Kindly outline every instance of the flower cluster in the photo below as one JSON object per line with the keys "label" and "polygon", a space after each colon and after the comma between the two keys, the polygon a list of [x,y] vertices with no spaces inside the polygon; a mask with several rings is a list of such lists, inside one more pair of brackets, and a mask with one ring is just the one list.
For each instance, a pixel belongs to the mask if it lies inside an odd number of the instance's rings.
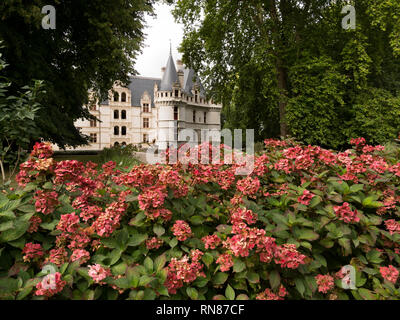
{"label": "flower cluster", "polygon": [[205,277],[204,273],[202,272],[203,266],[199,261],[195,261],[189,262],[189,257],[185,255],[182,259],[172,258],[168,266],[168,271],[167,278],[165,284],[170,294],[176,294],[177,289],[181,288],[185,283],[190,283],[194,281],[198,277]]}
{"label": "flower cluster", "polygon": [[334,278],[328,274],[329,275],[324,275],[320,274],[314,277],[318,286],[318,291],[324,293],[326,293],[331,290],[334,286]]}
{"label": "flower cluster", "polygon": [[234,264],[233,259],[231,255],[227,253],[223,253],[225,254],[221,254],[216,261],[217,264],[219,264],[220,268],[221,271],[224,272],[229,271],[229,270]]}
{"label": "flower cluster", "polygon": [[188,238],[192,236],[192,232],[190,227],[188,223],[182,220],[177,220],[171,229],[174,235],[180,241],[184,241]]}
{"label": "flower cluster", "polygon": [[284,297],[288,294],[285,288],[281,285],[278,291],[278,294],[273,293],[271,289],[265,289],[264,292],[259,293],[256,297],[257,300],[284,300]]}
{"label": "flower cluster", "polygon": [[389,282],[396,283],[399,275],[399,271],[392,265],[387,266],[389,267],[380,267],[380,272],[383,278],[389,281]]}
{"label": "flower cluster", "polygon": [[109,269],[103,267],[99,264],[95,264],[93,265],[89,265],[88,275],[92,278],[95,283],[103,284],[102,280],[103,280],[111,275],[111,273]]}
{"label": "flower cluster", "polygon": [[57,273],[50,274],[44,277],[36,286],[37,291],[36,289],[35,295],[42,296],[50,297],[62,291],[65,285],[67,284],[66,281],[62,280],[62,276],[59,272],[55,272]]}
{"label": "flower cluster", "polygon": [[221,244],[221,239],[216,235],[209,235],[204,237],[203,236],[202,240],[205,246],[205,249],[214,249]]}
{"label": "flower cluster", "polygon": [[345,202],[340,206],[334,206],[334,211],[339,220],[341,220],[345,222],[346,223],[359,222],[360,218],[359,219],[357,210],[352,211],[350,207],[349,203]]}
{"label": "flower cluster", "polygon": [[55,191],[51,191],[37,190],[35,196],[34,196],[36,212],[39,212],[45,215],[50,214],[51,214],[59,203],[58,199],[58,195]]}
{"label": "flower cluster", "polygon": [[41,244],[36,244],[29,242],[31,243],[26,243],[24,248],[22,251],[23,255],[24,253],[23,260],[26,262],[42,257],[44,254]]}
{"label": "flower cluster", "polygon": [[275,255],[275,263],[279,264],[283,267],[294,269],[298,268],[300,264],[305,264],[304,258],[305,260],[306,256],[297,251],[296,245],[292,244],[283,244],[285,245],[278,246]]}
{"label": "flower cluster", "polygon": [[146,248],[150,250],[154,249],[158,249],[162,246],[163,242],[163,240],[159,238],[155,237],[153,237],[151,238],[146,240]]}

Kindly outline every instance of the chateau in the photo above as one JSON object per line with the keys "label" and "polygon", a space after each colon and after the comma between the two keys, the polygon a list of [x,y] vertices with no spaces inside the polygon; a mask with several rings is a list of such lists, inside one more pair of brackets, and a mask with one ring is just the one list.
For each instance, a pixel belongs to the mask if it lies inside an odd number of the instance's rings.
{"label": "chateau", "polygon": [[196,142],[200,142],[209,137],[209,132],[219,132],[221,128],[220,121],[221,106],[216,104],[211,100],[207,100],[202,85],[194,71],[185,67],[179,59],[175,65],[171,52],[166,65],[162,70],[162,79],[135,76],[130,78],[130,83],[126,87],[117,82],[109,93],[108,100],[88,106],[91,114],[101,121],[79,119],[74,125],[84,134],[90,137],[90,145],[78,147],[77,150],[98,150],[115,145],[136,144],[141,144],[145,146],[156,145],[163,150],[172,143],[179,144],[186,142],[188,138]]}

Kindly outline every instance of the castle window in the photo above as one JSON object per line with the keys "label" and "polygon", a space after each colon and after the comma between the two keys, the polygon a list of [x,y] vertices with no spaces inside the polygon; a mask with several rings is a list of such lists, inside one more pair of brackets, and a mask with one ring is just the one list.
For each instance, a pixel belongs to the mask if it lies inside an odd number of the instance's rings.
{"label": "castle window", "polygon": [[114,135],[119,135],[119,128],[120,127],[116,126],[114,128]]}
{"label": "castle window", "polygon": [[143,106],[143,112],[144,112],[148,113],[149,111],[149,104],[148,103],[144,103]]}
{"label": "castle window", "polygon": [[95,133],[90,133],[90,136],[89,141],[92,143],[97,143],[97,134]]}
{"label": "castle window", "polygon": [[204,123],[208,122],[207,121],[207,112],[204,112]]}
{"label": "castle window", "polygon": [[164,96],[162,91],[161,93],[161,97],[163,97]]}
{"label": "castle window", "polygon": [[143,128],[149,128],[149,118],[143,118]]}
{"label": "castle window", "polygon": [[122,126],[121,131],[121,133],[122,135],[126,135],[126,126]]}
{"label": "castle window", "polygon": [[114,102],[118,102],[119,100],[119,96],[118,92],[115,92],[114,95]]}
{"label": "castle window", "polygon": [[175,97],[178,97],[179,93],[179,92],[180,91],[176,90],[173,92],[175,93]]}
{"label": "castle window", "polygon": [[126,119],[126,110],[122,110],[121,113],[121,119]]}
{"label": "castle window", "polygon": [[96,127],[97,123],[96,119],[92,119],[94,120],[90,120],[90,127]]}
{"label": "castle window", "polygon": [[126,102],[126,94],[124,91],[121,95],[121,102]]}
{"label": "castle window", "polygon": [[143,141],[144,143],[148,143],[149,142],[149,138],[148,134],[143,134]]}
{"label": "castle window", "polygon": [[195,124],[196,121],[196,111],[193,111],[193,119],[192,119]]}
{"label": "castle window", "polygon": [[119,111],[118,110],[114,110],[114,119],[119,119]]}
{"label": "castle window", "polygon": [[119,146],[119,142],[115,142],[114,145],[115,147]]}
{"label": "castle window", "polygon": [[174,107],[174,120],[178,120],[178,107]]}

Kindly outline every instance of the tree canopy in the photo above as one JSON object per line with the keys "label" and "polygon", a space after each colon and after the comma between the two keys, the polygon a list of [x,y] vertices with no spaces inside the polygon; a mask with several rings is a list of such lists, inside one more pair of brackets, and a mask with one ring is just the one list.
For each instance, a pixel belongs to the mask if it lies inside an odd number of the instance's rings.
{"label": "tree canopy", "polygon": [[[396,137],[400,127],[400,2],[393,0],[354,0],[350,1],[304,0],[255,0],[251,1],[231,0],[177,0],[173,15],[185,26],[184,39],[181,47],[184,62],[197,70],[204,79],[204,83],[216,100],[224,104],[225,126],[229,128],[255,128],[256,139],[289,134],[307,143],[340,148],[352,137],[363,136],[371,143],[383,143]],[[356,15],[356,29],[343,29],[342,20],[347,16],[341,11],[346,4],[354,5]]]}
{"label": "tree canopy", "polygon": [[[23,1],[17,0],[9,0],[0,2],[0,38],[5,46],[4,57],[9,66],[3,71],[12,84],[9,90],[11,94],[33,79],[43,80],[46,93],[41,102],[42,107],[37,118],[41,137],[63,146],[69,145],[73,146],[86,143],[86,140],[73,125],[76,119],[91,116],[84,106],[88,101],[88,90],[95,90],[103,100],[116,80],[127,81],[129,74],[134,74],[133,63],[141,48],[143,38],[144,18],[146,13],[151,13],[155,0],[46,0]],[[53,5],[56,10],[56,29],[42,29],[42,19],[46,16],[41,12],[44,5]]]}

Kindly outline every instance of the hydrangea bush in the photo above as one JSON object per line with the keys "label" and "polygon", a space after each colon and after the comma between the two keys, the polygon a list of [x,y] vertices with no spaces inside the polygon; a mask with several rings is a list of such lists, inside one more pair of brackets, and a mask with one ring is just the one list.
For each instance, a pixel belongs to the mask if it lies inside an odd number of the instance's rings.
{"label": "hydrangea bush", "polygon": [[[5,191],[0,196],[0,298],[5,299],[255,299],[264,300],[303,299],[398,299],[400,295],[398,286],[400,241],[399,204],[400,158],[398,153],[387,154],[383,147],[366,145],[364,138],[352,139],[353,149],[337,153],[314,146],[306,146],[290,141],[265,140],[266,151],[254,157],[254,171],[248,176],[235,175],[236,169],[244,164],[193,164],[182,162],[172,165],[138,165],[131,170],[117,169],[112,161],[99,168],[92,162],[84,164],[74,160],[54,162],[49,144],[37,143],[28,161],[22,164],[16,179],[20,187]],[[354,267],[354,284],[350,281],[345,266]],[[213,149],[211,145],[201,145],[198,150],[201,155]]]}

